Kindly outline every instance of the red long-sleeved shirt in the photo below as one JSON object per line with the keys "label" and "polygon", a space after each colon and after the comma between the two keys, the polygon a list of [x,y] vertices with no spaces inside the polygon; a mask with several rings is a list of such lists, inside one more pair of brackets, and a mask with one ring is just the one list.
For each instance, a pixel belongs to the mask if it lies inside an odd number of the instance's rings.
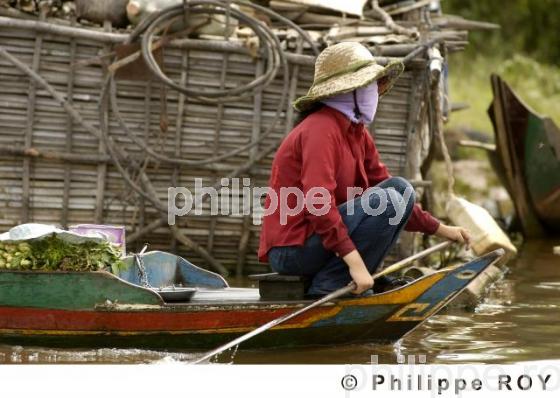
{"label": "red long-sleeved shirt", "polygon": [[[363,124],[352,123],[347,117],[335,109],[325,106],[309,116],[289,133],[279,148],[273,162],[269,185],[280,199],[280,188],[287,187],[299,188],[306,196],[311,188],[322,187],[329,191],[331,202],[327,213],[319,216],[311,214],[305,208],[294,215],[288,215],[284,226],[281,222],[280,206],[272,213],[263,218],[258,255],[260,261],[267,262],[267,252],[273,247],[281,246],[302,245],[309,236],[315,233],[320,235],[324,247],[342,257],[354,250],[355,246],[350,237],[337,207],[348,200],[347,187],[359,187],[365,190],[391,177],[385,165],[380,161],[379,154],[372,138]],[[433,234],[438,229],[439,221],[416,204],[405,229],[409,231]],[[297,196],[287,194],[286,205],[291,209],[296,208]],[[270,207],[271,199],[267,194],[265,208]]]}

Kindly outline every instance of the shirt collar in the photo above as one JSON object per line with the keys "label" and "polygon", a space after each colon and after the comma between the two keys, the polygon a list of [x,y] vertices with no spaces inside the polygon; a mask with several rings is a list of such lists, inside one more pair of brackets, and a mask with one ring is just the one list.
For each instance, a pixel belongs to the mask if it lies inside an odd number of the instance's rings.
{"label": "shirt collar", "polygon": [[354,132],[355,131],[361,131],[364,127],[363,123],[355,123],[350,120],[346,115],[339,111],[325,104],[321,110],[321,111],[326,112],[334,116],[341,130],[345,132],[350,131]]}

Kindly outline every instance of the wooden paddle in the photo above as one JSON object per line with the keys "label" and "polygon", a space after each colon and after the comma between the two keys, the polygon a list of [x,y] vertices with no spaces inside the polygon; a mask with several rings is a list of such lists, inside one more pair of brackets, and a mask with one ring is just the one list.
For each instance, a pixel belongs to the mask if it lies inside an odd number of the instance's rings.
{"label": "wooden paddle", "polygon": [[[206,353],[199,358],[191,362],[193,364],[199,364],[226,350],[236,346],[243,342],[295,317],[311,309],[350,293],[357,287],[353,281],[347,286],[343,287],[302,308],[273,320],[235,339],[228,343]],[[377,273],[372,275],[373,279],[398,271],[415,261],[433,253],[444,249],[454,242],[446,241],[411,256],[405,259],[401,260]]]}

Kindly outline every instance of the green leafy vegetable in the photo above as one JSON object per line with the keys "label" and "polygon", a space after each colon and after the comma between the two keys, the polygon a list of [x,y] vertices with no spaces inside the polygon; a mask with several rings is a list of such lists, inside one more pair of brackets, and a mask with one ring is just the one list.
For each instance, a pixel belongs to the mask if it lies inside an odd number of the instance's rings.
{"label": "green leafy vegetable", "polygon": [[117,273],[126,266],[120,258],[120,254],[117,248],[107,241],[97,242],[88,241],[78,244],[72,244],[60,239],[55,234],[45,238],[16,244],[0,242],[0,269],[63,271],[89,271],[106,270],[110,272]]}

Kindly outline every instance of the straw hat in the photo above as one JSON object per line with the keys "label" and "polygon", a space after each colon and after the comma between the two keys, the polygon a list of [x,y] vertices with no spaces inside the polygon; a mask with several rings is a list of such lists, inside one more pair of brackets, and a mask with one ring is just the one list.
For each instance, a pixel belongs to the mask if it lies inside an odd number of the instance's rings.
{"label": "straw hat", "polygon": [[306,96],[301,97],[294,102],[294,108],[301,112],[307,110],[312,105],[320,100],[340,94],[351,92],[358,88],[367,86],[374,81],[378,80],[380,96],[386,94],[391,88],[404,69],[404,65],[400,61],[393,62],[384,67],[377,64],[373,56],[367,48],[356,42],[343,42],[326,48],[316,59],[314,81]]}

